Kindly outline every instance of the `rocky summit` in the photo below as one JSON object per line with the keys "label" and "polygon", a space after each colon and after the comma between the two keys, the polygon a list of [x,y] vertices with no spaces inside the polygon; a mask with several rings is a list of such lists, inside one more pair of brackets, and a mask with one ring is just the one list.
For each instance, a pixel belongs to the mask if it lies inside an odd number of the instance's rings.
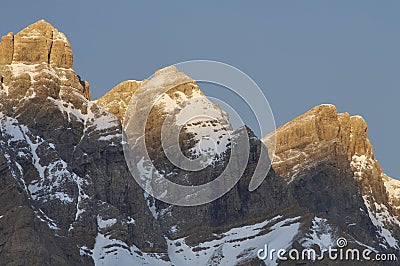
{"label": "rocky summit", "polygon": [[[2,37],[0,50],[0,265],[275,265],[312,264],[335,265],[340,262],[327,259],[319,262],[308,260],[294,262],[281,260],[276,255],[262,259],[256,255],[265,245],[276,250],[295,248],[300,251],[312,248],[319,254],[329,247],[338,247],[337,238],[346,238],[348,248],[400,256],[400,182],[385,175],[373,153],[373,148],[367,136],[368,126],[361,117],[338,113],[333,105],[320,105],[282,126],[275,132],[276,152],[271,169],[262,184],[252,193],[248,188],[259,159],[260,151],[271,145],[269,135],[259,140],[247,126],[240,131],[232,129],[227,113],[208,99],[194,80],[174,67],[161,68],[150,80],[122,82],[99,99],[92,102],[88,82],[82,80],[73,69],[73,58],[71,46],[65,36],[49,23],[41,20],[14,34],[10,33]],[[155,88],[171,87],[153,107],[146,120],[146,142],[149,158],[138,165],[142,174],[147,173],[152,165],[173,182],[188,186],[202,184],[216,178],[226,167],[230,157],[232,141],[240,134],[246,134],[250,142],[249,155],[240,179],[231,190],[220,198],[207,204],[189,207],[171,205],[154,198],[139,186],[130,172],[124,156],[123,128],[135,125],[137,118],[130,115],[130,103],[133,96],[145,100],[150,98]],[[162,125],[171,114],[182,129],[179,134],[180,147],[185,156],[194,159],[206,153],[207,167],[197,172],[184,171],[169,161],[161,144]],[[214,119],[204,118],[183,122],[174,116],[177,109],[188,101],[197,102],[196,108],[213,113]],[[344,265],[398,265],[398,262],[340,261]],[[212,146],[209,139],[218,140]]]}
{"label": "rocky summit", "polygon": [[70,44],[64,34],[60,32],[50,24],[44,20],[40,20],[24,29],[15,35],[11,32],[2,37],[0,48],[0,64],[7,64],[18,63],[33,64],[48,63],[55,67],[72,68],[73,60],[72,50]]}

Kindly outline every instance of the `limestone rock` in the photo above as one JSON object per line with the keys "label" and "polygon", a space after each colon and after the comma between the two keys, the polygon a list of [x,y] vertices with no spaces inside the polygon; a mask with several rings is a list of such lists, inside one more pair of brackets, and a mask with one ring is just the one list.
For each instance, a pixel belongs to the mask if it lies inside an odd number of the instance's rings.
{"label": "limestone rock", "polygon": [[[23,29],[15,35],[10,33],[2,37],[2,41],[0,44],[0,74],[2,86],[0,92],[0,94],[5,94],[10,100],[9,104],[14,105],[21,104],[21,100],[35,96],[44,98],[48,96],[54,98],[60,97],[59,92],[64,88],[69,88],[77,91],[87,99],[90,99],[91,95],[88,82],[82,81],[72,68],[73,64],[73,56],[71,47],[69,42],[63,33],[58,31],[54,26],[43,20],[41,20]],[[0,104],[6,105],[2,103],[0,98]]]}
{"label": "limestone rock", "polygon": [[126,109],[132,96],[136,92],[137,88],[146,82],[146,80],[143,81],[129,80],[120,83],[100,98],[94,101],[96,104],[118,117],[119,120],[122,121],[125,114]]}
{"label": "limestone rock", "polygon": [[0,64],[11,64],[11,63],[13,59],[14,41],[14,37],[12,32],[11,32],[4,36],[2,36],[0,44]]}
{"label": "limestone rock", "polygon": [[[350,182],[356,182],[370,217],[374,217],[373,222],[379,232],[388,228],[398,228],[400,217],[399,193],[400,181],[389,178],[384,174],[380,165],[373,152],[373,148],[367,136],[368,130],[367,122],[360,116],[351,116],[347,113],[338,114],[335,105],[321,105],[314,108],[277,129],[275,133],[277,146],[273,163],[273,167],[294,189],[305,182],[312,182],[308,180],[324,168],[333,166],[328,175],[323,176],[319,178],[330,178],[336,170],[343,171],[340,176],[348,176],[348,180],[343,178],[337,185],[346,187],[349,192]],[[313,186],[311,193],[318,195],[318,191],[325,188],[318,186]],[[394,243],[393,236],[382,235],[387,243]],[[262,138],[267,146],[271,145],[269,140],[271,135]],[[321,197],[318,202],[323,202],[325,197]],[[321,181],[313,179],[314,184]],[[400,233],[396,230],[394,237]],[[330,193],[330,189],[324,194]],[[342,200],[338,198],[338,203]],[[381,217],[386,217],[383,221]]]}
{"label": "limestone rock", "polygon": [[53,29],[53,34],[52,39],[53,39],[51,48],[50,53],[49,63],[54,66],[62,68],[72,68],[73,64],[73,55],[71,47],[69,42],[64,34],[56,29]]}
{"label": "limestone rock", "polygon": [[83,89],[82,93],[85,98],[90,100],[91,98],[90,83],[88,81],[84,81],[82,82],[81,82]]}
{"label": "limestone rock", "polygon": [[[44,62],[48,63],[56,67],[67,68],[72,68],[73,60],[72,50],[70,45],[64,34],[59,31],[49,23],[43,20],[37,21],[39,22],[34,23],[22,30],[13,37],[13,44],[9,43],[9,39],[13,36],[9,36],[5,39],[6,43],[3,45],[8,48],[11,45],[13,46],[13,51],[12,62],[17,63],[38,64]],[[9,60],[5,62],[10,64]]]}
{"label": "limestone rock", "polygon": [[[360,116],[351,116],[347,113],[338,114],[335,106],[326,104],[314,108],[277,129],[275,134],[276,138],[276,152],[273,164],[276,171],[287,178],[292,177],[292,173],[286,167],[293,169],[294,166],[303,162],[309,157],[317,157],[324,159],[327,154],[323,153],[328,149],[339,149],[338,151],[347,155],[348,160],[351,161],[354,156],[366,155],[373,158],[373,149],[367,137],[368,128],[364,119]],[[264,142],[268,147],[270,135],[263,138]],[[320,149],[325,145],[325,149]]]}

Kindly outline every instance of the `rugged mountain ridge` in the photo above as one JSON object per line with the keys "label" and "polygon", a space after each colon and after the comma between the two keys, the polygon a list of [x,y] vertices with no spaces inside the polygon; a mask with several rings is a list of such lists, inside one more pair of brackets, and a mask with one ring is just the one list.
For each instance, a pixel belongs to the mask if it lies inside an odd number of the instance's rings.
{"label": "rugged mountain ridge", "polygon": [[[341,157],[345,163],[340,168],[350,167],[352,176],[358,186],[368,211],[368,215],[376,228],[376,232],[383,237],[388,247],[398,247],[399,231],[399,219],[397,198],[400,181],[390,178],[384,174],[380,165],[374,155],[372,146],[367,136],[368,130],[367,122],[360,116],[351,116],[347,113],[338,114],[335,105],[321,105],[316,107],[279,128],[276,133],[277,148],[273,164],[274,169],[290,183],[307,175],[321,164],[325,162],[333,162]],[[268,147],[269,136],[266,136],[263,140]]]}
{"label": "rugged mountain ridge", "polygon": [[103,96],[100,99],[94,100],[94,103],[108,111],[116,116],[121,122],[125,115],[126,110],[132,97],[136,91],[138,87],[142,85],[145,81],[128,80],[120,83],[113,88]]}
{"label": "rugged mountain ridge", "polygon": [[29,26],[15,35],[11,32],[2,37],[2,41],[0,47],[1,64],[11,64],[16,62],[33,64],[38,63],[48,63],[56,67],[68,68],[72,68],[73,60],[72,50],[70,44],[63,33],[60,32],[50,24],[43,20],[41,20],[36,23]]}
{"label": "rugged mountain ridge", "polygon": [[[134,191],[139,189],[128,174],[117,169],[124,166],[121,146],[116,147],[111,138],[121,136],[121,128],[119,120],[88,100],[88,83],[81,81],[78,75],[71,68],[67,69],[48,61],[40,62],[36,59],[22,62],[16,61],[0,66],[2,81],[0,104],[1,110],[1,151],[4,161],[3,176],[9,177],[3,185],[5,189],[12,184],[18,188],[18,196],[31,215],[26,220],[21,215],[17,221],[9,216],[10,208],[2,210],[2,223],[9,224],[21,222],[23,227],[31,228],[36,235],[36,239],[27,234],[20,228],[5,230],[2,241],[2,264],[57,264],[64,265],[93,263],[92,258],[81,255],[86,245],[93,247],[98,231],[105,230],[101,226],[102,217],[108,217],[101,210],[106,208],[108,212],[119,216],[123,209],[133,209],[141,215],[134,220],[143,227],[152,217],[148,209],[140,210],[144,205],[133,207],[138,204],[138,200],[127,198],[135,197],[134,193],[121,197],[129,190]],[[39,21],[23,30],[24,35],[33,36],[30,49],[38,54],[35,58],[46,58],[42,55],[50,50],[36,48],[48,41],[47,37],[57,30],[47,22]],[[135,219],[127,215],[120,217],[119,226],[123,228],[119,233],[138,230],[129,221]],[[143,243],[152,237],[137,235],[136,240]],[[34,225],[43,223],[47,225],[47,230]],[[157,229],[147,226],[148,230],[157,232]],[[113,202],[122,209],[118,209],[111,206]],[[15,242],[15,236],[22,241]],[[114,181],[118,176],[118,186]],[[94,162],[102,162],[99,166]]]}
{"label": "rugged mountain ridge", "polygon": [[[337,115],[335,107],[328,105],[319,106],[277,130],[277,152],[273,167],[260,187],[254,193],[247,190],[260,151],[266,147],[246,128],[250,141],[250,155],[244,174],[234,188],[221,198],[208,204],[194,207],[173,206],[156,200],[143,191],[132,177],[126,164],[122,144],[122,121],[132,95],[140,88],[175,85],[161,99],[150,114],[146,128],[151,160],[143,163],[143,172],[151,162],[169,173],[172,180],[190,185],[210,180],[225,168],[229,154],[227,133],[232,133],[227,115],[205,97],[194,80],[172,67],[159,70],[150,81],[127,81],[117,86],[100,99],[91,102],[88,83],[81,80],[72,68],[72,54],[69,43],[53,26],[42,20],[29,26],[16,35],[7,35],[0,44],[1,61],[0,122],[0,250],[1,264],[60,265],[184,265],[190,263],[205,265],[275,265],[278,261],[276,257],[262,261],[257,258],[257,250],[267,244],[276,249],[295,247],[301,250],[308,247],[324,248],[335,245],[339,235],[347,238],[351,247],[361,249],[367,246],[375,251],[399,254],[398,197],[399,183],[385,176],[373,155],[372,147],[367,139],[366,124],[360,117],[351,118],[348,114]],[[160,146],[160,126],[169,114],[181,104],[190,99],[200,100],[200,109],[206,107],[220,116],[216,121],[204,119],[186,123],[180,136],[183,152],[190,157],[213,148],[200,142],[209,138],[220,138],[218,157],[211,157],[213,164],[199,173],[193,174],[178,169],[168,162]],[[10,46],[21,55],[10,57]],[[335,262],[323,261],[329,265]],[[264,140],[268,144],[268,136]]]}

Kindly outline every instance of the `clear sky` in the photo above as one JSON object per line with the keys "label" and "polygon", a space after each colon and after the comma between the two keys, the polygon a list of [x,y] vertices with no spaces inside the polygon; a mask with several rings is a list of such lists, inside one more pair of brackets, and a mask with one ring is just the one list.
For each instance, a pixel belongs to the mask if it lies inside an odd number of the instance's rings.
{"label": "clear sky", "polygon": [[207,59],[228,63],[246,72],[257,82],[266,94],[274,113],[277,125],[281,125],[318,104],[325,103],[334,103],[339,111],[363,115],[369,126],[369,136],[375,148],[375,154],[386,172],[393,177],[400,178],[399,142],[400,56],[400,1],[196,1],[119,1],[115,4],[111,1],[13,1],[3,1],[0,8],[0,34],[3,35],[10,31],[16,32],[39,19],[46,19],[66,34],[73,47],[74,55],[74,67],[84,80],[89,80],[94,98],[99,97],[119,82],[125,80],[146,78],[159,68],[186,60]]}

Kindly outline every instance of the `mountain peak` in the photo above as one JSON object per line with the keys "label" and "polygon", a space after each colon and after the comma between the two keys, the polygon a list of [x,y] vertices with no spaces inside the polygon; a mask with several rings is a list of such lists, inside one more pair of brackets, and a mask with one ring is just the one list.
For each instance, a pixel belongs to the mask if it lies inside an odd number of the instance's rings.
{"label": "mountain peak", "polygon": [[[320,145],[330,146],[323,153],[329,151],[333,153],[339,152],[345,155],[349,161],[353,161],[353,156],[366,156],[374,159],[373,148],[367,136],[368,130],[367,122],[360,116],[350,116],[349,113],[337,113],[336,106],[329,104],[324,104],[315,107],[277,129],[276,134],[276,155],[274,161],[274,169],[289,178],[294,173],[289,173],[286,169],[287,164],[298,164],[300,160],[317,159],[315,158],[324,159],[328,154],[322,154]],[[269,135],[262,139],[268,145]],[[298,157],[294,156],[297,150],[299,152]]]}
{"label": "mountain peak", "polygon": [[156,70],[154,75],[157,76],[164,74],[171,74],[180,72],[178,70],[175,66],[168,66],[161,69],[157,70]]}
{"label": "mountain peak", "polygon": [[[171,91],[174,88],[180,90],[184,94],[191,94],[186,96],[192,97],[193,91],[197,91],[200,95],[204,96],[198,87],[195,80],[193,80],[184,73],[179,71],[175,66],[167,66],[156,71],[150,80],[143,79],[143,81],[129,80],[121,82],[101,97],[94,102],[116,116],[122,121],[132,96],[136,93],[137,89],[143,85],[147,85],[145,89],[147,91],[151,90],[152,87],[156,88],[160,87],[171,87]],[[162,99],[169,99],[169,95],[165,95]],[[175,102],[175,97],[172,96],[171,102]]]}
{"label": "mountain peak", "polygon": [[[368,126],[364,118],[358,115],[352,116],[347,113],[337,113],[336,106],[323,104],[315,107],[277,129],[275,133],[276,139],[276,149],[273,161],[273,169],[289,183],[302,178],[313,169],[317,169],[332,165],[340,169],[347,169],[359,185],[364,200],[367,207],[373,202],[384,208],[371,211],[381,215],[386,215],[385,210],[390,208],[396,217],[400,219],[399,202],[399,194],[400,181],[387,177],[374,155],[373,148],[368,138]],[[267,146],[271,145],[270,136],[268,135],[262,139]]]}
{"label": "mountain peak", "polygon": [[81,79],[72,68],[73,64],[73,56],[71,47],[65,35],[49,23],[44,20],[40,20],[23,29],[15,35],[11,32],[2,37],[0,44],[0,110],[9,115],[17,115],[24,110],[23,106],[28,103],[41,101],[43,103],[49,97],[53,99],[61,100],[77,98],[74,93],[78,93],[87,99],[90,99],[91,95],[88,82]]}
{"label": "mountain peak", "polygon": [[34,64],[47,63],[55,67],[66,68],[72,68],[73,62],[73,56],[70,44],[65,35],[47,21],[43,20],[39,20],[23,29],[16,34],[10,33],[2,37],[2,40],[0,44],[0,64],[7,65],[14,63]]}
{"label": "mountain peak", "polygon": [[122,82],[118,84],[103,96],[93,102],[105,109],[109,112],[115,115],[121,121],[124,119],[125,111],[129,103],[131,98],[138,88],[140,86],[146,82],[146,80],[142,81],[131,80],[127,80]]}
{"label": "mountain peak", "polygon": [[27,34],[38,33],[43,36],[48,35],[51,37],[52,31],[57,30],[52,24],[43,19],[41,19],[29,25],[20,31],[18,34]]}

